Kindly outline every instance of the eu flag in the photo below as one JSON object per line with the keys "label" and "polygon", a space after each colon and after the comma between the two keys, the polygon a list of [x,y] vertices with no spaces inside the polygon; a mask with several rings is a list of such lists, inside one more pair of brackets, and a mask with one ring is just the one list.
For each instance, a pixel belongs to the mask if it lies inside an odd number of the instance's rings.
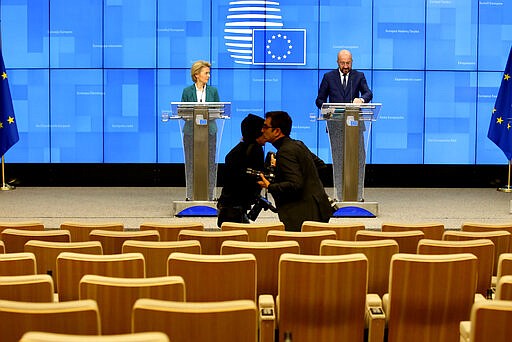
{"label": "eu flag", "polygon": [[512,46],[511,48],[507,63],[493,111],[488,134],[488,138],[494,142],[505,154],[508,160],[512,160],[512,86],[511,82],[512,70]]}
{"label": "eu flag", "polygon": [[253,29],[253,64],[258,65],[306,65],[306,33],[305,29]]}
{"label": "eu flag", "polygon": [[3,156],[19,139],[18,131],[15,119],[13,105],[8,83],[7,75],[2,54],[0,50],[1,75],[0,84],[0,156]]}

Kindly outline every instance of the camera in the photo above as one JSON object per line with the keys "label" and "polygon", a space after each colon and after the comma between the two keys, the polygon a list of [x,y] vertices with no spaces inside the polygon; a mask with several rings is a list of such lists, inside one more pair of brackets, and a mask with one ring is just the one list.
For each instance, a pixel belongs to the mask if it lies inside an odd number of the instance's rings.
{"label": "camera", "polygon": [[260,173],[262,173],[265,178],[271,183],[273,183],[275,179],[275,164],[272,160],[272,158],[275,162],[275,153],[273,152],[268,152],[266,156],[264,166],[264,170],[262,171],[256,170],[251,168],[247,168],[246,170],[246,174],[251,175],[257,177],[257,180],[260,180]]}
{"label": "camera", "polygon": [[262,210],[270,210],[275,213],[277,210],[274,206],[267,198],[260,196],[256,201],[255,203],[247,215],[248,217],[251,221],[255,221],[259,215]]}

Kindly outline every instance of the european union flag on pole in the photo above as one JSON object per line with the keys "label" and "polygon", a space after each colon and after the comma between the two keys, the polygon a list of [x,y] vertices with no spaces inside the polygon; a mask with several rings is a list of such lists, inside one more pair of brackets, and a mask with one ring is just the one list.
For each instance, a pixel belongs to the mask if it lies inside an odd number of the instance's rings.
{"label": "european union flag on pole", "polygon": [[488,138],[494,142],[505,154],[509,162],[512,158],[512,78],[512,46],[511,48],[507,63],[493,111],[488,133]]}
{"label": "european union flag on pole", "polygon": [[18,131],[15,119],[13,105],[8,83],[7,75],[2,54],[0,49],[0,64],[1,62],[0,79],[0,156],[3,156],[19,139]]}
{"label": "european union flag on pole", "polygon": [[306,29],[253,29],[253,65],[306,65]]}

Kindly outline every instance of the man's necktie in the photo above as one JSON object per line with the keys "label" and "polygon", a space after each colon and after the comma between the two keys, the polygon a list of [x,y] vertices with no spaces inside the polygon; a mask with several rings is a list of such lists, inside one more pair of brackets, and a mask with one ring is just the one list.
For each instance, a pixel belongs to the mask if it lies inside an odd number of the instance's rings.
{"label": "man's necktie", "polygon": [[347,84],[347,74],[343,74],[343,80],[342,82],[343,88],[346,88]]}

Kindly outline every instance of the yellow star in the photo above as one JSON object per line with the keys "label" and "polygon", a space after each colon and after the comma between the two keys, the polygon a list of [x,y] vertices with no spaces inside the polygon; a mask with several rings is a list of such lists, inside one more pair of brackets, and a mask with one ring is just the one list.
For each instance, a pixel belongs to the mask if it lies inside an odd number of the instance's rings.
{"label": "yellow star", "polygon": [[0,129],[4,128],[3,127],[3,123],[1,121],[0,123]]}
{"label": "yellow star", "polygon": [[5,71],[1,74],[2,78],[3,79],[5,80],[7,77],[7,75]]}
{"label": "yellow star", "polygon": [[14,117],[9,116],[7,120],[9,124],[13,124],[14,122]]}
{"label": "yellow star", "polygon": [[494,114],[497,110],[494,108],[493,107],[492,113]]}
{"label": "yellow star", "polygon": [[509,80],[511,76],[509,74],[505,74],[504,76],[504,80]]}
{"label": "yellow star", "polygon": [[497,123],[500,124],[504,123],[503,122],[503,119],[500,117],[497,118]]}
{"label": "yellow star", "polygon": [[510,123],[507,124],[507,128],[509,131],[511,127],[512,127]]}

